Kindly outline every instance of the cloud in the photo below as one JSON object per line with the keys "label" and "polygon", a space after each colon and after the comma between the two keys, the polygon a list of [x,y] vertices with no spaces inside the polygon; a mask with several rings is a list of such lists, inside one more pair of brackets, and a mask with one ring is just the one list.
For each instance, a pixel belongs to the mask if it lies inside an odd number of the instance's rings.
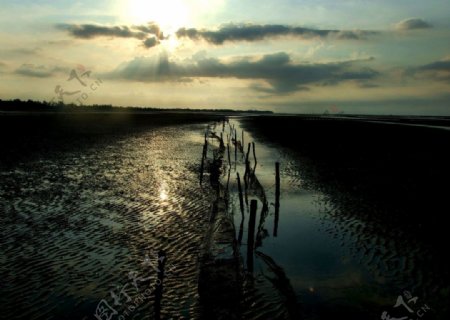
{"label": "cloud", "polygon": [[32,55],[34,56],[39,54],[41,50],[41,48],[35,48],[29,49],[31,48],[15,48],[17,49],[13,49],[7,50],[11,53],[15,55]]}
{"label": "cloud", "polygon": [[295,63],[286,52],[274,53],[260,57],[242,57],[227,61],[214,58],[200,57],[182,61],[173,61],[165,54],[152,57],[139,57],[121,65],[113,72],[104,76],[109,78],[148,82],[179,81],[191,80],[197,78],[230,78],[243,79],[263,82],[265,85],[252,83],[249,88],[262,92],[274,94],[286,94],[301,90],[305,90],[314,85],[336,85],[344,81],[353,80],[358,82],[373,79],[378,76],[378,72],[370,68],[358,66],[363,60],[356,60],[332,63],[312,64],[305,63],[301,64]]}
{"label": "cloud", "polygon": [[149,48],[151,48],[160,44],[160,41],[155,37],[151,37],[147,39],[143,42],[144,47]]}
{"label": "cloud", "polygon": [[91,39],[99,37],[124,38],[132,38],[140,40],[143,40],[143,47],[150,48],[159,44],[159,40],[164,40],[165,38],[158,25],[154,23],[149,23],[146,25],[124,26],[108,26],[89,24],[84,24],[80,25],[76,24],[60,24],[56,25],[56,28],[67,32],[73,37],[81,39]]}
{"label": "cloud", "polygon": [[42,78],[46,78],[51,77],[58,73],[67,71],[66,69],[59,67],[48,67],[41,65],[38,66],[33,64],[24,64],[14,71],[15,75],[16,74],[29,77]]}
{"label": "cloud", "polygon": [[68,31],[72,36],[76,38],[87,39],[91,39],[96,37],[105,36],[111,37],[130,38],[134,38],[142,40],[146,38],[147,34],[141,31],[132,31],[129,27],[125,26],[114,26],[110,27],[90,24],[79,25],[71,24],[61,24],[56,26],[58,29]]}
{"label": "cloud", "polygon": [[441,71],[450,72],[450,58],[448,59],[442,60],[430,63],[419,68],[422,70]]}
{"label": "cloud", "polygon": [[133,26],[134,29],[139,30],[145,33],[155,35],[158,39],[163,40],[164,38],[163,32],[161,30],[159,26],[155,23],[154,23],[151,22],[146,25],[143,25]]}
{"label": "cloud", "polygon": [[66,47],[71,45],[75,43],[74,42],[73,40],[69,40],[65,39],[66,40],[56,40],[48,41],[45,43],[49,46],[57,46]]}
{"label": "cloud", "polygon": [[432,28],[432,25],[422,19],[418,18],[411,18],[401,21],[394,26],[398,30],[406,30],[423,29]]}
{"label": "cloud", "polygon": [[327,30],[297,27],[282,25],[266,25],[244,24],[228,24],[222,26],[217,30],[213,30],[189,28],[180,28],[176,33],[177,37],[182,38],[188,38],[192,40],[204,40],[213,44],[220,45],[226,42],[248,41],[248,42],[264,40],[264,39],[285,36],[289,36],[302,39],[321,38],[332,37],[337,39],[358,40],[366,39],[366,37],[377,34],[377,32],[360,30],[351,31],[343,30]]}
{"label": "cloud", "polygon": [[448,57],[441,60],[437,61],[409,70],[409,74],[411,74],[416,77],[423,78],[427,78],[439,81],[450,82],[450,58]]}

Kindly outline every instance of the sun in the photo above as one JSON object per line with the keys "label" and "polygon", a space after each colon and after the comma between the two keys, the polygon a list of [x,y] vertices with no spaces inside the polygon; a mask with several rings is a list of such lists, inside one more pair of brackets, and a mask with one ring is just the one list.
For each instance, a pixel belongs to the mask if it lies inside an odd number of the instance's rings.
{"label": "sun", "polygon": [[123,2],[123,14],[125,14],[128,21],[134,24],[144,24],[150,22],[156,22],[166,34],[171,34],[175,32],[180,28],[189,24],[189,8],[185,0],[140,0],[131,0]]}

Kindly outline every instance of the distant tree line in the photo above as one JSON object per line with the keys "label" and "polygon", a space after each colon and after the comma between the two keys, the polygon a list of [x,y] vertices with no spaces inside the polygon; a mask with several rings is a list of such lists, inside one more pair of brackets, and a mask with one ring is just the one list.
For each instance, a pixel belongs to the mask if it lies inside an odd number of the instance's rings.
{"label": "distant tree line", "polygon": [[186,112],[203,112],[226,113],[243,113],[272,114],[272,111],[248,110],[220,109],[202,109],[180,108],[168,108],[146,107],[131,106],[125,107],[119,107],[106,104],[81,105],[71,104],[65,104],[61,102],[53,102],[29,100],[23,101],[19,99],[9,100],[4,100],[0,99],[0,111],[9,112],[7,111],[14,112],[93,112],[91,111],[100,112],[166,112],[170,111],[179,112],[181,111]]}

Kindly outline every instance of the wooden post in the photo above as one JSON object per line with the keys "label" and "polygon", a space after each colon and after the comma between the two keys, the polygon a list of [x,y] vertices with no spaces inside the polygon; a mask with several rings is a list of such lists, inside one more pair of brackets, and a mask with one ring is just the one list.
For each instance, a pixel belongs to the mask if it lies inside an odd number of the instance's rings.
{"label": "wooden post", "polygon": [[254,164],[253,174],[254,174],[256,169],[257,163],[256,153],[255,148],[255,142],[252,143],[253,149],[253,154],[255,163]]}
{"label": "wooden post", "polygon": [[244,130],[242,130],[242,134],[241,143],[242,152],[244,152],[244,149],[243,149],[245,145],[244,140]]}
{"label": "wooden post", "polygon": [[161,303],[163,288],[164,270],[166,262],[166,255],[163,249],[158,252],[158,273],[157,277],[158,279],[156,284],[155,293],[155,305],[154,309],[155,313],[155,319],[161,319]]}
{"label": "wooden post", "polygon": [[238,237],[237,241],[239,245],[241,245],[243,236],[244,219],[244,217],[242,217],[241,220],[240,226],[239,228]]}
{"label": "wooden post", "polygon": [[228,158],[229,165],[231,168],[231,163],[230,152],[230,148],[229,144],[227,144],[227,148]]}
{"label": "wooden post", "polygon": [[220,136],[220,147],[223,151],[222,147],[223,149],[224,147],[223,133],[221,131]]}
{"label": "wooden post", "polygon": [[260,217],[259,222],[257,229],[256,236],[255,245],[255,249],[262,246],[263,234],[265,220],[268,214],[269,210],[269,208],[268,203],[264,195],[264,199],[262,202],[262,209],[260,213]]}
{"label": "wooden post", "polygon": [[202,158],[200,170],[200,184],[202,184],[204,171],[204,163],[207,157],[207,152],[208,142],[205,133],[205,140],[202,153]]}
{"label": "wooden post", "polygon": [[244,216],[244,209],[243,196],[241,183],[239,173],[237,173],[237,177],[238,189],[239,194],[240,208],[242,216]]}
{"label": "wooden post", "polygon": [[250,209],[250,215],[248,229],[247,251],[247,267],[249,272],[253,272],[253,254],[254,246],[255,224],[256,220],[257,204],[257,200],[251,200]]}
{"label": "wooden post", "polygon": [[274,229],[273,236],[277,238],[278,228],[279,217],[280,201],[280,163],[276,161],[275,165],[276,171],[275,175],[276,175],[275,179],[276,181],[275,200],[275,214]]}
{"label": "wooden post", "polygon": [[226,199],[227,206],[228,208],[229,194],[229,185],[231,174],[231,170],[228,170],[228,174],[227,181],[226,190],[227,194]]}
{"label": "wooden post", "polygon": [[238,147],[237,134],[235,130],[235,162],[237,162],[237,149]]}
{"label": "wooden post", "polygon": [[245,161],[245,170],[244,179],[247,186],[247,177],[249,173],[248,170],[249,172],[249,155],[251,147],[251,143],[249,143],[248,146],[248,148]]}
{"label": "wooden post", "polygon": [[248,143],[248,148],[246,156],[246,163],[250,162],[249,161],[249,155],[251,147],[251,143]]}

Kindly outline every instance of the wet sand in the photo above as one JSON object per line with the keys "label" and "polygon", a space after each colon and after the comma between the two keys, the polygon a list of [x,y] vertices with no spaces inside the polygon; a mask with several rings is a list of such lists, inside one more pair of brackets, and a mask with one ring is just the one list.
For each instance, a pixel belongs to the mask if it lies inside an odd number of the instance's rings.
{"label": "wet sand", "polygon": [[[225,239],[237,248],[241,283],[233,284],[232,295],[240,290],[241,304],[235,308],[243,319],[327,319],[334,317],[350,319],[377,318],[386,310],[391,312],[398,296],[408,289],[420,298],[418,305],[429,304],[433,310],[423,319],[446,319],[449,283],[448,264],[444,259],[446,226],[441,218],[448,210],[446,191],[438,183],[450,179],[449,160],[444,148],[449,145],[449,131],[425,127],[386,124],[386,119],[334,119],[330,117],[284,117],[266,116],[233,118],[227,126],[211,114],[171,114],[123,115],[103,114],[29,114],[1,115],[0,200],[1,255],[0,262],[0,306],[7,319],[93,319],[97,307],[104,300],[126,319],[155,319],[155,293],[143,294],[157,278],[157,252],[164,249],[167,259],[161,305],[161,319],[206,319],[207,302],[226,309],[226,303],[199,296],[198,282],[211,227],[211,205],[218,196],[209,183],[208,162],[203,183],[198,183],[205,129],[209,126],[230,145],[230,164],[224,151],[219,179],[227,198],[224,214],[234,222],[234,239]],[[246,144],[256,141],[257,166],[251,153],[249,159],[256,178],[247,181],[243,218],[240,210],[236,172],[245,177]],[[249,203],[257,199],[257,208],[254,250],[248,254]],[[275,218],[275,187],[274,164],[278,160],[281,164],[281,201],[279,219]],[[240,130],[244,130],[245,146],[235,151],[229,126],[235,127],[238,144],[243,143]],[[218,139],[208,135],[210,158],[217,156]],[[219,260],[230,255],[230,245],[214,247]],[[208,291],[214,293],[212,281]]]}
{"label": "wet sand", "polygon": [[[17,144],[14,150],[3,148],[0,176],[1,245],[0,276],[2,280],[0,298],[2,317],[12,319],[92,319],[98,304],[104,299],[122,315],[127,311],[132,319],[153,319],[154,294],[135,304],[134,299],[144,292],[157,277],[156,254],[160,249],[166,252],[168,273],[164,281],[162,318],[194,318],[197,313],[197,286],[198,258],[209,216],[210,192],[198,184],[198,171],[205,117],[191,116],[186,121],[172,118],[165,121],[171,125],[163,125],[160,118],[145,121],[136,127],[130,127],[128,122],[101,121],[105,115],[90,117],[88,122],[78,118],[42,117],[38,123],[28,118],[17,118],[10,135]],[[31,143],[32,152],[18,158],[16,151],[20,152],[28,146],[19,139]],[[120,305],[115,305],[110,292],[120,296]],[[132,286],[132,274],[138,275],[137,287]],[[134,300],[129,302],[125,294],[119,294],[125,285],[125,293]],[[12,124],[11,119],[1,119]]]}
{"label": "wet sand", "polygon": [[[442,217],[449,211],[445,183],[450,178],[449,157],[445,149],[450,143],[449,130],[418,126],[387,124],[372,118],[370,122],[343,118],[273,117],[249,117],[242,120],[243,127],[251,132],[257,142],[262,143],[273,150],[264,152],[272,161],[281,160],[285,184],[282,196],[279,232],[284,240],[270,236],[262,250],[270,255],[284,268],[294,288],[306,319],[326,319],[333,315],[348,319],[379,318],[383,310],[391,310],[398,296],[406,290],[416,293],[422,303],[433,305],[434,312],[426,314],[429,319],[447,319],[448,311],[449,267],[445,257],[447,228]],[[268,231],[274,226],[269,218]]]}

